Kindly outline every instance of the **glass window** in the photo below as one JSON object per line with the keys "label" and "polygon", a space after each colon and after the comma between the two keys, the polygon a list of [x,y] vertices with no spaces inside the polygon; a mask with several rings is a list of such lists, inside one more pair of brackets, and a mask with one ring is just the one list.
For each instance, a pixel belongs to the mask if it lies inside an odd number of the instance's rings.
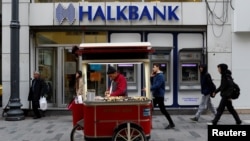
{"label": "glass window", "polygon": [[160,69],[163,73],[165,76],[165,81],[167,84],[168,80],[168,74],[167,76],[168,72],[167,73],[168,69],[167,71],[168,67],[167,69],[167,63],[160,63],[161,66]]}
{"label": "glass window", "polygon": [[64,96],[64,104],[66,104],[70,102],[75,95],[75,74],[77,70],[77,63],[75,55],[72,54],[70,49],[64,49],[64,81],[64,95],[61,96]]}
{"label": "glass window", "polygon": [[48,103],[55,103],[56,100],[55,97],[54,89],[56,85],[55,77],[54,76],[56,68],[55,67],[55,49],[48,48],[46,49],[39,49],[38,52],[38,71],[39,71],[41,75],[41,79],[42,77],[50,87],[51,90],[45,95],[48,101]]}
{"label": "glass window", "polygon": [[49,3],[56,2],[81,2],[84,0],[34,0],[35,3],[48,3],[51,2]]}
{"label": "glass window", "polygon": [[107,86],[106,81],[107,77],[106,70],[106,64],[88,64],[87,71],[87,87],[88,91],[90,89],[95,89],[97,97],[98,96],[104,96],[104,94],[107,89],[106,84]]}
{"label": "glass window", "polygon": [[108,41],[107,38],[107,32],[85,32],[84,35],[83,39],[85,43],[106,43]]}
{"label": "glass window", "polygon": [[86,2],[142,2],[142,0],[83,0]]}
{"label": "glass window", "polygon": [[157,2],[155,1],[162,2],[202,2],[202,0],[143,0],[146,2]]}
{"label": "glass window", "polygon": [[202,2],[202,0],[32,0],[36,3],[47,3],[51,2],[49,3],[56,2]]}
{"label": "glass window", "polygon": [[82,41],[82,32],[72,31],[68,31],[70,32],[37,32],[36,35],[36,43],[37,45],[42,44],[80,44]]}
{"label": "glass window", "polygon": [[84,32],[86,33],[76,31],[60,32],[61,31],[57,32],[57,31],[55,32],[36,32],[36,45],[47,44],[79,44],[83,42],[83,41],[86,43],[103,43],[107,42],[107,32]]}

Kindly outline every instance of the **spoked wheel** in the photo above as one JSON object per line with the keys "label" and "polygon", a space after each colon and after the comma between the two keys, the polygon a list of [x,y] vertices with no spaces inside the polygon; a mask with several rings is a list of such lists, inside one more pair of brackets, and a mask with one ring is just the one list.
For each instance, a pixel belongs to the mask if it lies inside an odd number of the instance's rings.
{"label": "spoked wheel", "polygon": [[71,141],[84,141],[84,130],[83,132],[84,128],[81,124],[76,124],[72,130],[70,136]]}
{"label": "spoked wheel", "polygon": [[112,138],[112,141],[147,141],[147,140],[144,133],[140,127],[134,124],[129,123],[125,123],[127,124],[124,124],[120,126],[116,129]]}

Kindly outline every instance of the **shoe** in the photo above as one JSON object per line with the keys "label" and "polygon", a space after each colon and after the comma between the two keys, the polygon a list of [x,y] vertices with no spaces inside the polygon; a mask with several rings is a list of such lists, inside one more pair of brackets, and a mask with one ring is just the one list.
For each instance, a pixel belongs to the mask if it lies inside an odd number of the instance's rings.
{"label": "shoe", "polygon": [[212,123],[212,125],[217,125],[217,122],[213,120],[211,121]]}
{"label": "shoe", "polygon": [[238,125],[241,125],[242,121],[241,120],[235,123]]}
{"label": "shoe", "polygon": [[171,129],[175,127],[175,125],[174,124],[170,124],[166,127],[164,128],[167,129]]}
{"label": "shoe", "polygon": [[207,125],[213,125],[213,123],[211,122],[207,122]]}
{"label": "shoe", "polygon": [[190,118],[190,120],[195,121],[197,122],[198,120],[198,118],[194,117],[195,118]]}

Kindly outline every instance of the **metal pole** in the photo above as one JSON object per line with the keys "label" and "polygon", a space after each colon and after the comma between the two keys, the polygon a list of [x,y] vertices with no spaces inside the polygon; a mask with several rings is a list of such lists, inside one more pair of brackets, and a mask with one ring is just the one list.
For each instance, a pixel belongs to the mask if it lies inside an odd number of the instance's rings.
{"label": "metal pole", "polygon": [[19,31],[20,27],[19,20],[19,0],[12,0],[12,19],[10,24],[11,32],[11,61],[11,84],[10,99],[8,105],[9,109],[7,113],[7,118],[6,116],[5,120],[12,121],[22,120],[26,118],[24,118],[24,113],[21,109],[22,104],[20,103],[19,92],[20,94],[19,87],[19,78],[20,80],[19,73],[20,73],[19,70],[20,70],[19,65]]}

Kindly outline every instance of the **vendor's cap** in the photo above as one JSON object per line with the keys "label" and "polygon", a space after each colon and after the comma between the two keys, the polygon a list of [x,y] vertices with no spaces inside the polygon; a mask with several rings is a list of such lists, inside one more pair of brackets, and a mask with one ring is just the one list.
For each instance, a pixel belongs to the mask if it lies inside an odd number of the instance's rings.
{"label": "vendor's cap", "polygon": [[116,69],[114,67],[110,66],[108,68],[107,74],[112,74],[116,72]]}

